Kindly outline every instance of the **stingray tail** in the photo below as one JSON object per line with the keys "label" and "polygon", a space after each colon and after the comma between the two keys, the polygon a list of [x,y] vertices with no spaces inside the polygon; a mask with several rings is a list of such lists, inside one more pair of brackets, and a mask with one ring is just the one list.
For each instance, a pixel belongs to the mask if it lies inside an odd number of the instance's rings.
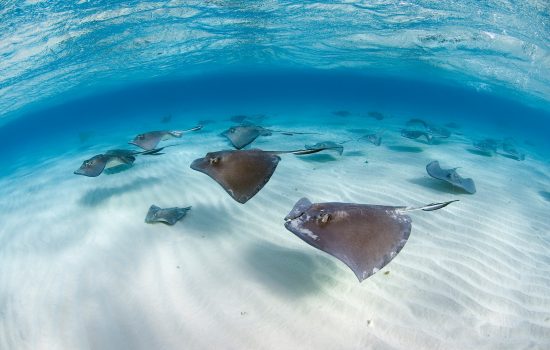
{"label": "stingray tail", "polygon": [[434,211],[443,208],[452,203],[460,200],[454,200],[450,201],[437,203],[431,203],[423,206],[417,207],[407,207],[402,210],[406,211],[413,211],[417,210],[430,211]]}

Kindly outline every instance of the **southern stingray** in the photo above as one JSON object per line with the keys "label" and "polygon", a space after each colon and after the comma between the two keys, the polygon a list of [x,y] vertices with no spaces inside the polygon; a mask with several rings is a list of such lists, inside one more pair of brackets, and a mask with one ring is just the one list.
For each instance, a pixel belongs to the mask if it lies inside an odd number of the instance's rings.
{"label": "southern stingray", "polygon": [[273,174],[280,160],[279,154],[289,153],[300,155],[315,153],[324,150],[322,147],[318,149],[289,151],[264,151],[259,149],[241,150],[227,150],[207,153],[205,157],[194,160],[190,167],[194,170],[201,172],[209,176],[214,180],[234,199],[240,203],[245,203],[261,190],[269,180]]}
{"label": "southern stingray", "polygon": [[203,128],[201,124],[197,126],[186,130],[172,130],[152,131],[144,133],[138,135],[131,141],[129,143],[137,146],[143,149],[148,150],[153,150],[158,145],[160,141],[167,140],[173,138],[181,138],[184,132],[197,131]]}
{"label": "southern stingray", "polygon": [[311,203],[307,198],[303,198],[298,201],[290,212],[285,218],[285,227],[308,244],[335,257],[344,263],[353,271],[360,282],[374,274],[385,266],[401,251],[410,236],[412,220],[407,212],[415,210],[433,211],[444,207],[457,200],[440,203],[434,203],[415,208],[399,206],[390,206],[363,204],[330,202],[326,203]]}
{"label": "southern stingray", "polygon": [[151,205],[146,216],[145,221],[147,223],[155,223],[159,222],[164,223],[169,225],[173,225],[184,217],[191,208],[191,207],[180,208],[176,207],[170,208],[161,208],[155,205]]}
{"label": "southern stingray", "polygon": [[275,132],[290,136],[294,135],[315,134],[317,133],[301,132],[296,132],[279,130],[275,130],[267,129],[261,126],[250,124],[242,125],[233,126],[222,132],[221,135],[226,137],[236,149],[241,149],[248,145],[254,141],[260,136],[269,136]]}
{"label": "southern stingray", "polygon": [[471,194],[474,194],[476,191],[475,182],[470,178],[463,178],[457,173],[456,168],[446,169],[442,169],[438,161],[431,161],[426,167],[427,173],[432,177],[437,179],[442,180]]}

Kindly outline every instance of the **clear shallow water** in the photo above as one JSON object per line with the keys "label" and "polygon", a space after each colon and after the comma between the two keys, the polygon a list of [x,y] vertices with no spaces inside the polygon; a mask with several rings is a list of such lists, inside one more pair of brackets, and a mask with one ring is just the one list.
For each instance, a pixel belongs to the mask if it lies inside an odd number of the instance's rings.
{"label": "clear shallow water", "polygon": [[[264,2],[260,5],[231,2],[101,4],[50,2],[5,3],[1,9],[0,86],[2,156],[0,160],[0,349],[93,348],[259,348],[548,348],[550,324],[549,199],[550,186],[549,139],[550,126],[547,3],[533,2],[431,3],[352,2],[341,4]],[[459,198],[460,202],[438,212],[414,214],[412,236],[402,252],[384,269],[361,284],[342,263],[310,247],[283,228],[283,218],[302,195],[316,202],[333,201],[395,205],[416,205]],[[265,189],[243,206],[235,202],[213,180],[188,168],[191,161],[211,151],[231,148],[219,133],[233,124],[228,118],[238,115],[266,115],[261,124],[274,129],[316,132],[321,135],[259,137],[252,147],[286,150],[325,140],[345,141],[371,131],[385,131],[381,147],[353,142],[345,145],[344,155],[285,156]],[[183,144],[158,157],[140,157],[129,170],[92,179],[72,175],[84,159],[113,148],[131,148],[127,141],[146,130],[187,128],[203,122],[204,130],[184,137]],[[410,118],[421,118],[438,124],[457,123],[451,137],[433,145],[401,137],[400,132]],[[425,164],[435,159],[475,180],[478,192],[470,196],[427,177]],[[513,138],[526,160],[478,155],[471,143],[486,137],[498,139]],[[171,228],[142,222],[150,204],[194,207],[185,219]],[[382,112],[384,120],[367,117],[369,111]],[[335,111],[349,111],[350,116],[338,116]]]}

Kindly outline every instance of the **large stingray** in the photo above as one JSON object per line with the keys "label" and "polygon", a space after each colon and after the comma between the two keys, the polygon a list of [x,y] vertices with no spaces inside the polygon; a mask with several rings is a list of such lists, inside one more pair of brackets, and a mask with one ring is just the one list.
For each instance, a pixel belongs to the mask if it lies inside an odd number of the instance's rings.
{"label": "large stingray", "polygon": [[105,169],[114,169],[118,167],[132,165],[136,159],[136,155],[160,155],[160,153],[165,147],[162,148],[139,152],[140,151],[124,150],[117,149],[115,150],[110,150],[102,154],[96,155],[91,158],[84,161],[80,167],[80,168],[73,172],[74,174],[92,177],[98,177]]}
{"label": "large stingray", "polygon": [[430,211],[440,209],[455,201],[440,203],[434,203],[416,208],[397,206],[390,206],[333,202],[325,203],[312,203],[306,198],[302,198],[297,202],[292,210],[285,218],[285,227],[310,245],[335,257],[347,265],[355,274],[360,282],[374,274],[390,262],[400,251],[408,240],[411,230],[411,218],[406,214],[410,211],[415,210]]}
{"label": "large stingray", "polygon": [[192,207],[180,208],[176,207],[170,208],[161,208],[155,205],[151,205],[145,219],[145,223],[155,223],[159,222],[164,223],[169,225],[173,225],[184,217],[191,208]]}
{"label": "large stingray", "polygon": [[148,150],[153,150],[157,146],[160,141],[166,140],[172,138],[181,138],[184,132],[195,131],[202,129],[202,124],[187,130],[172,130],[152,131],[137,135],[133,140],[128,143],[138,146],[143,149]]}
{"label": "large stingray", "polygon": [[325,149],[321,148],[320,149],[288,151],[264,151],[259,149],[241,150],[227,150],[207,153],[205,157],[194,160],[190,167],[209,176],[214,180],[234,199],[240,203],[245,203],[261,190],[269,180],[273,174],[280,160],[279,154],[290,153],[298,155],[315,153]]}
{"label": "large stingray", "polygon": [[456,168],[448,169],[442,169],[438,161],[431,161],[426,167],[427,172],[431,177],[448,182],[451,185],[462,189],[470,194],[474,194],[476,191],[475,182],[470,178],[463,178],[457,173]]}
{"label": "large stingray", "polygon": [[241,149],[245,147],[254,141],[260,136],[270,136],[273,132],[277,132],[286,135],[293,135],[314,134],[316,133],[294,132],[290,131],[274,130],[267,129],[263,127],[257,125],[249,124],[244,125],[239,125],[233,126],[222,132],[221,135],[227,137],[233,146],[237,149]]}

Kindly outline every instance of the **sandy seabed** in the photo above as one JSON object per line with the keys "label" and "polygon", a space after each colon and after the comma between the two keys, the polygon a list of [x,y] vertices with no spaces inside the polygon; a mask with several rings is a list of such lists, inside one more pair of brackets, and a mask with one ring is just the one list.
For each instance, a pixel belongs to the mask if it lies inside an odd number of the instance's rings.
{"label": "sandy seabed", "polygon": [[[69,153],[0,179],[0,349],[549,349],[550,345],[550,201],[540,194],[550,189],[549,163],[532,151],[522,163],[500,156],[484,157],[469,151],[472,138],[484,136],[466,130],[435,146],[399,137],[399,129],[406,119],[393,118],[382,126],[369,122],[368,129],[387,129],[380,148],[364,142],[346,143],[343,156],[320,154],[305,156],[283,155],[277,170],[265,188],[243,206],[233,200],[212,179],[189,168],[191,161],[212,151],[230,148],[218,134],[231,123],[222,122],[206,125],[203,132],[187,136],[185,145],[167,149],[164,156],[138,158],[133,168],[117,174],[88,178],[72,175],[83,160],[110,148],[105,145]],[[461,200],[437,212],[412,212],[413,228],[407,245],[390,264],[361,284],[343,263],[309,246],[284,228],[282,220],[298,199],[305,196],[314,202],[336,201],[391,205],[418,205],[455,199]],[[293,126],[296,131],[318,131],[324,135],[261,137],[253,145],[262,149],[295,149],[320,140],[341,141],[358,136],[346,127],[320,123],[315,126]],[[459,174],[475,179],[478,193],[470,196],[427,176],[425,165],[435,159],[445,168],[459,167]],[[193,206],[185,218],[173,226],[144,224],[145,215],[151,203],[162,207]],[[273,128],[289,127],[272,123]]]}

